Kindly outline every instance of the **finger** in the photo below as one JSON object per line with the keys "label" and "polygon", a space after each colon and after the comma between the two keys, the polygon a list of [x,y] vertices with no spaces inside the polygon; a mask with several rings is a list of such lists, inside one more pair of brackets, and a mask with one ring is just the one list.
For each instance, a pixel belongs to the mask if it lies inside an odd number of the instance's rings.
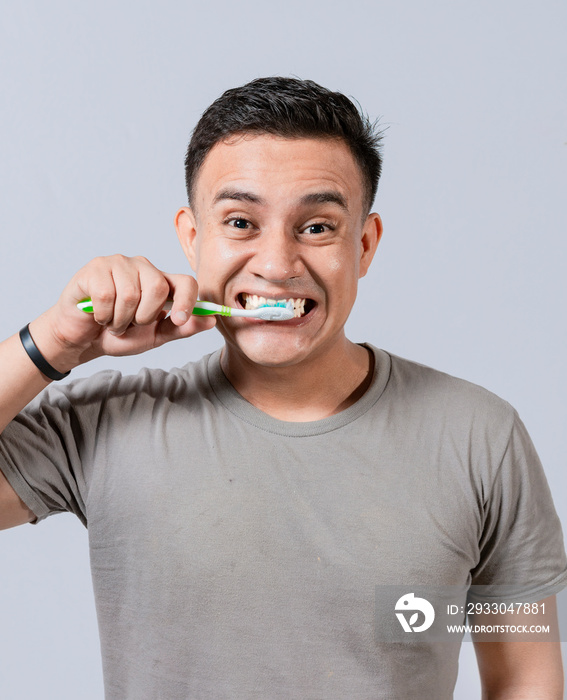
{"label": "finger", "polygon": [[110,271],[110,267],[101,259],[95,259],[92,263],[91,268],[87,273],[86,281],[83,285],[80,281],[79,286],[84,288],[87,295],[92,299],[93,305],[93,318],[99,324],[105,326],[113,320],[116,295],[114,280]]}
{"label": "finger", "polygon": [[133,322],[136,325],[148,325],[156,321],[162,312],[164,304],[171,295],[170,286],[164,274],[145,259],[141,259],[139,270],[139,277],[141,293],[141,297],[138,304]]}
{"label": "finger", "polygon": [[122,335],[133,321],[141,296],[140,282],[138,268],[132,262],[121,256],[117,256],[117,259],[113,261],[113,265],[111,271],[116,291],[116,296],[112,321],[108,325],[108,331],[114,335]]}
{"label": "finger", "polygon": [[175,325],[182,326],[186,324],[191,318],[192,311],[198,296],[198,285],[196,280],[192,277],[188,275],[174,275],[164,274],[170,288],[173,300],[170,318]]}
{"label": "finger", "polygon": [[187,322],[181,325],[176,325],[170,316],[157,323],[156,332],[156,346],[175,340],[189,337],[198,333],[214,328],[216,324],[216,317],[212,316],[195,316],[190,316]]}

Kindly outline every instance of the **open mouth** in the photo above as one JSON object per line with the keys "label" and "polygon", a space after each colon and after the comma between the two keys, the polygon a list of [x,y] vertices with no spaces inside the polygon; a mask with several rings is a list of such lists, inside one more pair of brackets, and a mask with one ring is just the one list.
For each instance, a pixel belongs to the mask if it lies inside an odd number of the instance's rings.
{"label": "open mouth", "polygon": [[307,298],[296,298],[292,297],[286,298],[273,298],[260,296],[243,292],[238,294],[237,298],[240,305],[245,309],[255,309],[264,306],[275,306],[276,304],[289,303],[293,304],[294,318],[299,318],[305,316],[315,307],[316,303],[314,300]]}

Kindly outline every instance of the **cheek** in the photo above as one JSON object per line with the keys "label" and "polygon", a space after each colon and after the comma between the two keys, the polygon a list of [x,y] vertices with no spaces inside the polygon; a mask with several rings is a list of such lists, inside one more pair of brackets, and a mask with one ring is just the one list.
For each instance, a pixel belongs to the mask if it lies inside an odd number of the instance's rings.
{"label": "cheek", "polygon": [[332,282],[332,286],[336,287],[339,292],[342,290],[346,291],[357,284],[358,274],[358,265],[353,256],[347,254],[343,255],[338,255],[334,256],[327,261],[327,269],[329,277]]}
{"label": "cheek", "polygon": [[336,257],[337,258],[332,258],[329,262],[329,268],[330,272],[334,273],[338,273],[340,271],[342,263],[341,262],[340,258]]}
{"label": "cheek", "polygon": [[350,309],[356,297],[358,284],[358,267],[357,262],[352,255],[347,252],[343,255],[335,255],[328,259],[326,267],[329,284],[327,288],[327,292],[330,302],[332,299],[332,305],[338,312],[342,314],[345,308]]}
{"label": "cheek", "polygon": [[203,260],[213,261],[211,266],[221,266],[228,267],[232,265],[237,264],[247,257],[246,246],[240,241],[235,241],[218,234],[213,233],[206,238],[203,242],[202,249],[202,254]]}
{"label": "cheek", "polygon": [[208,273],[216,268],[218,270],[222,265],[222,261],[230,261],[232,254],[230,250],[220,239],[211,235],[203,237],[199,251],[199,259],[200,269],[207,270]]}
{"label": "cheek", "polygon": [[237,252],[229,245],[225,242],[219,242],[211,252],[215,257],[218,262],[222,264],[230,265],[237,260],[239,256]]}
{"label": "cheek", "polygon": [[242,267],[245,256],[226,241],[219,239],[212,239],[203,242],[200,250],[199,267],[197,277],[199,284],[208,289],[212,289],[224,285],[232,275],[233,275]]}

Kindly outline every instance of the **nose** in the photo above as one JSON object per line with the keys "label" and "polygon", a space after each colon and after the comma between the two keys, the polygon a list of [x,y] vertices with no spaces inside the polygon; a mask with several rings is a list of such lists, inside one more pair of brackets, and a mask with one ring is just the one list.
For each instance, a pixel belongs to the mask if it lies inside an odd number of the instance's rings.
{"label": "nose", "polygon": [[257,238],[254,253],[249,262],[249,270],[254,274],[273,283],[281,283],[302,275],[304,268],[300,253],[300,244],[292,233],[287,231],[282,227],[274,227],[263,231],[261,235]]}

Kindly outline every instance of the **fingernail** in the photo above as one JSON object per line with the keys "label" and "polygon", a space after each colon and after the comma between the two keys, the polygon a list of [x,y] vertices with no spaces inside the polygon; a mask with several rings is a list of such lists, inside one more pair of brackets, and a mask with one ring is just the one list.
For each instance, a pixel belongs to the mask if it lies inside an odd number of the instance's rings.
{"label": "fingernail", "polygon": [[174,314],[175,320],[182,324],[186,323],[188,319],[188,314],[184,311],[176,311]]}

